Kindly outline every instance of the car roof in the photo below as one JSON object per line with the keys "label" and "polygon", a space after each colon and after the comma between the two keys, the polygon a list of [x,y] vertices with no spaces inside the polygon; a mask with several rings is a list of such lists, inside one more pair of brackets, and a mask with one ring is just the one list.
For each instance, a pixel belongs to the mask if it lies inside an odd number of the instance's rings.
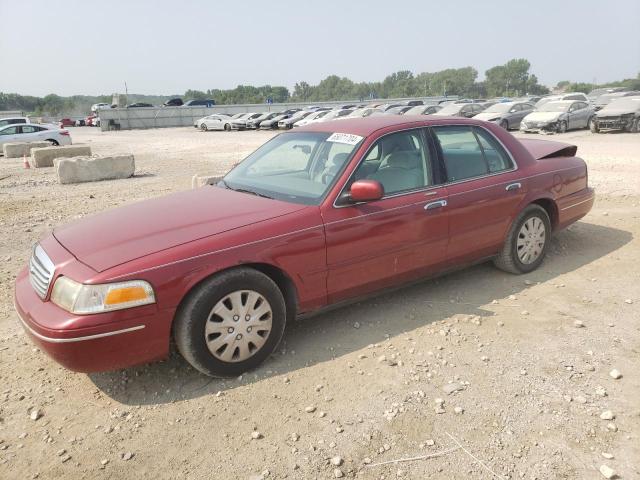
{"label": "car roof", "polygon": [[352,134],[366,137],[379,130],[391,127],[395,127],[399,130],[406,128],[429,126],[434,124],[438,125],[446,123],[450,123],[476,125],[481,125],[481,121],[463,118],[442,116],[435,118],[431,118],[421,115],[405,115],[401,116],[391,115],[381,115],[361,118],[353,118],[309,124],[295,130],[301,132],[325,132],[332,133],[336,132]]}

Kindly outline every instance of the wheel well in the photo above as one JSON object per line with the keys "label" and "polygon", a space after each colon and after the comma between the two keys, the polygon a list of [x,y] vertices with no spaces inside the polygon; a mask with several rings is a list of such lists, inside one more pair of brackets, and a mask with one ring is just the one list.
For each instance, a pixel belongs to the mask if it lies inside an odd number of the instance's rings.
{"label": "wheel well", "polygon": [[269,264],[257,263],[252,264],[244,264],[242,266],[256,269],[273,280],[281,291],[285,300],[287,311],[287,322],[294,320],[297,314],[298,300],[297,290],[295,284],[287,274],[279,268]]}
{"label": "wheel well", "polygon": [[536,204],[544,208],[548,215],[550,220],[552,229],[555,229],[558,224],[558,209],[556,203],[551,199],[546,198],[542,198],[532,202],[532,204]]}
{"label": "wheel well", "polygon": [[57,140],[53,139],[46,139],[46,141],[53,143],[55,145],[59,145],[59,142]]}
{"label": "wheel well", "polygon": [[184,295],[176,309],[176,315],[184,303],[195,290],[205,281],[215,276],[227,271],[239,268],[251,268],[264,274],[274,281],[282,293],[284,298],[287,311],[287,322],[294,320],[297,314],[298,299],[297,290],[294,283],[286,273],[277,267],[269,264],[257,263],[249,263],[247,264],[242,264],[222,270],[218,271],[213,274],[203,278],[191,287],[189,291]]}

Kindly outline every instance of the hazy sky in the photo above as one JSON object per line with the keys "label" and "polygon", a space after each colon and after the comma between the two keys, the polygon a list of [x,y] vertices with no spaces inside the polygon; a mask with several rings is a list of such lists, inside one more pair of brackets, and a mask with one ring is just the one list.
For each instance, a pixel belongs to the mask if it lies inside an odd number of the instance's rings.
{"label": "hazy sky", "polygon": [[357,81],[380,81],[389,73],[407,68],[415,73],[472,65],[483,75],[487,68],[517,57],[527,58],[540,81],[551,86],[560,80],[601,82],[636,76],[640,70],[640,0],[525,1],[515,0],[325,0],[319,1],[291,0],[174,1],[0,0],[0,91],[36,95],[107,94],[123,91],[125,79],[130,93],[165,94],[182,93],[187,89],[232,88],[239,84],[292,86],[301,79],[313,84],[332,73]]}

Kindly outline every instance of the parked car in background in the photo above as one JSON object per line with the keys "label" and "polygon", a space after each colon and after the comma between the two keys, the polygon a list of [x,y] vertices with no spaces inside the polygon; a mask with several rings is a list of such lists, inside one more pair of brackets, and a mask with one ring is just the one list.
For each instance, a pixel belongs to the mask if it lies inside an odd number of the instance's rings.
{"label": "parked car in background", "polygon": [[332,120],[337,119],[341,117],[345,117],[351,114],[355,110],[351,109],[335,109],[327,112],[327,114],[319,118],[317,118],[308,123],[310,124],[323,122]]}
{"label": "parked car in background", "polygon": [[611,131],[622,131],[640,133],[640,96],[628,96],[613,100],[596,113],[595,119],[591,124],[591,131],[597,133]]}
{"label": "parked car in background", "polygon": [[0,127],[3,127],[8,125],[17,124],[21,124],[30,123],[30,121],[28,117],[7,117],[3,118],[0,118]]}
{"label": "parked car in background", "polygon": [[214,100],[210,99],[205,99],[207,100],[189,100],[182,105],[186,107],[191,106],[212,107],[216,104]]}
{"label": "parked car in background", "polygon": [[288,118],[283,119],[278,122],[278,129],[289,129],[293,128],[294,124],[302,120],[314,112],[302,110],[295,113]]}
{"label": "parked car in background", "polygon": [[408,110],[403,114],[408,115],[430,115],[439,111],[443,108],[439,105],[422,105],[413,107],[409,110]]}
{"label": "parked car in background", "polygon": [[183,104],[183,100],[180,98],[172,98],[163,104],[163,106],[182,106]]}
{"label": "parked car in background", "polygon": [[211,114],[213,115],[206,116],[199,119],[194,122],[194,127],[203,130],[201,131],[218,130],[223,130],[230,131],[232,128],[232,123],[231,119],[228,115],[224,114]]}
{"label": "parked car in background", "polygon": [[521,120],[535,109],[532,104],[524,102],[506,102],[504,103],[496,103],[473,117],[474,118],[495,123],[507,130],[514,129],[519,129]]}
{"label": "parked car in background", "polygon": [[232,117],[232,128],[238,130],[245,130],[248,121],[260,117],[263,113],[249,112],[241,115],[237,117]]}
{"label": "parked car in background", "polygon": [[595,117],[595,109],[585,101],[560,100],[546,103],[524,117],[521,122],[520,126],[520,130],[524,132],[532,132],[563,133],[568,130],[585,128],[589,128]]}
{"label": "parked car in background", "polygon": [[365,118],[371,116],[382,115],[386,113],[381,110],[377,108],[365,107],[361,107],[363,108],[358,108],[353,110],[347,115],[336,117],[335,116],[334,120],[340,120],[354,118]]}
{"label": "parked car in background", "polygon": [[72,126],[76,126],[76,121],[69,118],[62,118],[64,119],[60,119],[58,123],[59,127],[62,128]]}
{"label": "parked car in background", "polygon": [[137,108],[154,107],[154,105],[148,103],[140,102],[135,102],[137,103],[133,103],[126,106],[126,108]]}
{"label": "parked car in background", "polygon": [[534,96],[526,96],[514,99],[513,101],[519,101],[529,103],[535,106],[536,103],[541,100],[545,96],[538,96],[532,95]]}
{"label": "parked car in background", "polygon": [[624,90],[626,91],[621,91],[603,94],[598,97],[593,104],[596,111],[600,110],[613,101],[622,98],[627,97],[636,96],[640,95],[640,91],[634,91]]}
{"label": "parked car in background", "polygon": [[99,109],[106,108],[111,108],[111,105],[107,103],[95,103],[97,104],[93,104],[90,109],[92,113],[93,112],[97,112]]}
{"label": "parked car in background", "polygon": [[85,126],[98,126],[97,124],[99,120],[99,116],[95,113],[91,113],[90,115],[85,118],[84,122]]}
{"label": "parked car in background", "polygon": [[58,128],[56,125],[40,124],[13,124],[0,127],[0,145],[5,143],[18,142],[48,141],[53,145],[69,145],[72,143],[70,134],[68,130]]}
{"label": "parked car in background", "polygon": [[558,95],[551,95],[543,97],[535,103],[534,108],[538,109],[547,103],[551,102],[571,100],[578,101],[589,102],[586,94],[579,92],[574,92]]}
{"label": "parked car in background", "polygon": [[627,91],[630,89],[626,87],[606,87],[604,88],[598,88],[591,91],[587,96],[588,100],[594,104],[598,98],[602,95],[611,93]]}
{"label": "parked car in background", "polygon": [[262,121],[271,119],[280,114],[278,112],[266,112],[257,117],[246,122],[246,129],[258,129]]}
{"label": "parked car in background", "polygon": [[403,105],[404,106],[399,106],[390,108],[385,111],[384,113],[390,115],[401,115],[412,108],[411,106]]}
{"label": "parked car in background", "polygon": [[308,124],[314,121],[314,120],[318,120],[322,118],[328,114],[331,110],[319,110],[312,113],[308,116],[306,118],[302,119],[293,126],[296,127],[300,127]]}
{"label": "parked car in background", "polygon": [[452,103],[443,106],[439,111],[432,114],[438,116],[446,116],[461,117],[470,118],[479,113],[483,111],[482,105],[477,103]]}
{"label": "parked car in background", "polygon": [[283,120],[290,117],[293,114],[291,113],[288,114],[280,112],[279,114],[269,119],[261,121],[259,128],[262,130],[277,129],[279,121]]}
{"label": "parked car in background", "polygon": [[370,118],[318,123],[277,135],[246,158],[218,183],[105,211],[57,228],[33,247],[29,264],[16,275],[14,299],[19,321],[33,343],[66,368],[87,372],[118,369],[166,358],[174,341],[180,354],[197,370],[210,376],[235,377],[261,364],[277,349],[287,323],[301,315],[487,259],[508,273],[523,274],[536,270],[544,260],[553,233],[579,220],[591,210],[595,192],[588,186],[587,163],[575,156],[577,148],[567,143],[519,140],[495,124],[464,119],[449,120],[432,116],[422,118],[384,115]]}

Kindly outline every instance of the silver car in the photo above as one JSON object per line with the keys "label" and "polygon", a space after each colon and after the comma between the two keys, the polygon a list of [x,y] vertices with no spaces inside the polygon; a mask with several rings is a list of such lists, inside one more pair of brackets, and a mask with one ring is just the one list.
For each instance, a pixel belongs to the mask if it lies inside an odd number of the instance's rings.
{"label": "silver car", "polygon": [[507,130],[512,129],[518,129],[523,118],[534,110],[534,106],[526,102],[504,102],[492,105],[482,112],[474,116],[473,118],[487,121],[495,123]]}
{"label": "silver car", "polygon": [[592,132],[597,133],[616,130],[636,133],[640,133],[640,96],[630,96],[615,99],[597,112],[595,121],[590,126]]}
{"label": "silver car", "polygon": [[561,100],[546,103],[524,117],[521,122],[520,126],[520,130],[524,132],[543,132],[550,133],[554,132],[561,133],[574,129],[588,128],[595,119],[595,111],[593,107],[586,102],[581,101]]}

